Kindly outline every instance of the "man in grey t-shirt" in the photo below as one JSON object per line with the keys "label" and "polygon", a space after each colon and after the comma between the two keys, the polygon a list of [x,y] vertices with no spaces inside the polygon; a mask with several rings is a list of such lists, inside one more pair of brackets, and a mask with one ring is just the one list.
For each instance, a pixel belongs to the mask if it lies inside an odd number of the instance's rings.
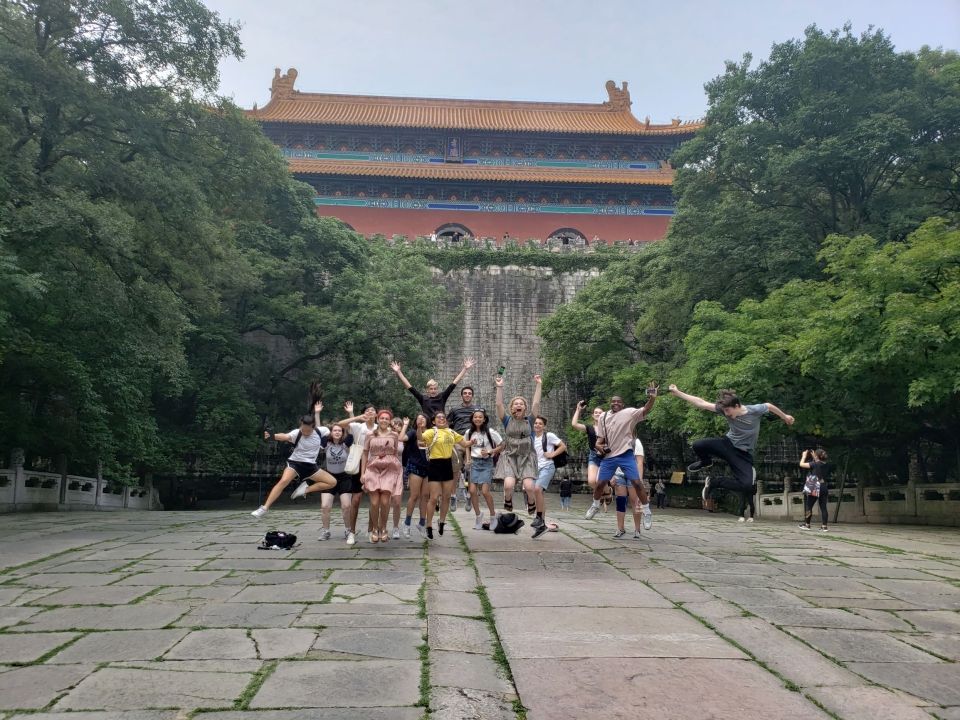
{"label": "man in grey t-shirt", "polygon": [[708,500],[710,488],[725,488],[744,493],[752,491],[755,476],[752,453],[756,445],[762,417],[768,412],[775,414],[789,426],[794,423],[794,418],[770,403],[743,405],[734,390],[721,390],[716,404],[680,391],[676,385],[671,384],[668,389],[671,394],[684,400],[697,408],[725,416],[729,429],[724,438],[711,438],[698,440],[693,443],[693,449],[699,459],[687,467],[688,471],[694,473],[712,466],[714,456],[728,462],[734,477],[707,479],[702,494],[704,500]]}

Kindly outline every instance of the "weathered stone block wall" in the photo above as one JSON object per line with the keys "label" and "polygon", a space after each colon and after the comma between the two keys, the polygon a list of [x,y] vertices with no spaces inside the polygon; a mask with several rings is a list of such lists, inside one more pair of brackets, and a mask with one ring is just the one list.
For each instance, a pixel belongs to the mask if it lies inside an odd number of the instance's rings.
{"label": "weathered stone block wall", "polygon": [[[600,274],[596,270],[555,273],[552,269],[541,267],[494,266],[446,272],[435,270],[435,279],[444,285],[463,310],[463,327],[459,342],[449,347],[438,381],[442,384],[449,381],[459,370],[464,357],[475,357],[478,365],[470,371],[461,385],[468,384],[475,388],[477,403],[494,415],[494,378],[500,365],[506,366],[504,396],[507,404],[514,395],[522,395],[530,401],[534,388],[533,374],[542,373],[541,343],[536,331],[539,321],[553,314],[561,305],[571,302],[578,291],[592,278]],[[564,437],[576,401],[569,388],[554,388],[543,400],[541,411],[548,420],[549,428]],[[449,409],[459,403],[459,394],[450,398]]]}

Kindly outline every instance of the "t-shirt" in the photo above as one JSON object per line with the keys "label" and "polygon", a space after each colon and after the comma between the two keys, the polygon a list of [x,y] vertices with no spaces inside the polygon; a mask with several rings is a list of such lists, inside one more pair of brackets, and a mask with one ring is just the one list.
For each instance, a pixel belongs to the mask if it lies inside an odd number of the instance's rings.
{"label": "t-shirt", "polygon": [[432,397],[424,396],[420,391],[413,387],[408,388],[409,392],[416,398],[428,420],[432,422],[434,416],[439,412],[445,410],[446,403],[450,395],[455,388],[455,384],[450,383],[447,388],[437,395]]}
{"label": "t-shirt", "polygon": [[831,472],[831,468],[828,463],[814,460],[809,462],[810,467],[807,473],[814,475],[817,479],[821,489],[824,490],[828,488]]}
{"label": "t-shirt", "polygon": [[349,453],[349,449],[354,441],[352,435],[346,435],[341,443],[335,445],[329,441],[329,437],[325,439],[324,446],[326,454],[326,469],[330,474],[335,474],[344,472]]}
{"label": "t-shirt", "polygon": [[323,445],[323,438],[329,434],[329,429],[322,426],[320,428],[316,428],[313,432],[300,438],[300,429],[295,429],[286,434],[289,436],[289,442],[296,445],[289,457],[288,460],[295,462],[316,463],[320,451]]}
{"label": "t-shirt", "polygon": [[644,456],[644,449],[642,443],[640,439],[636,439],[634,443],[634,455],[642,457]]}
{"label": "t-shirt", "polygon": [[368,427],[365,422],[351,422],[349,426],[350,433],[353,437],[353,442],[361,446],[365,445],[366,436],[376,428],[375,424],[373,428]]}
{"label": "t-shirt", "polygon": [[594,451],[597,439],[596,428],[591,425],[585,425],[589,451]]}
{"label": "t-shirt", "polygon": [[538,470],[553,464],[553,459],[545,457],[545,452],[553,453],[561,442],[560,438],[551,432],[545,433],[547,450],[544,450],[544,435],[532,438],[532,440],[537,457]]}
{"label": "t-shirt", "polygon": [[[486,431],[475,431],[471,429],[466,433],[465,438],[473,440],[475,444],[471,447],[471,457],[478,459],[482,457],[482,450],[491,451],[503,442],[502,436],[493,429]],[[493,445],[491,445],[487,436],[488,431],[493,441]]]}
{"label": "t-shirt", "polygon": [[720,406],[715,406],[714,412],[724,417],[728,423],[729,429],[726,435],[735,447],[746,452],[752,452],[756,445],[760,429],[761,418],[769,411],[767,403],[743,406],[747,412],[737,417],[732,419],[725,416]]}
{"label": "t-shirt", "polygon": [[455,431],[465,435],[472,425],[472,416],[475,411],[480,408],[474,405],[465,406],[461,405],[447,412],[448,422],[449,426]]}
{"label": "t-shirt", "polygon": [[449,459],[452,455],[455,444],[463,440],[463,436],[448,428],[432,428],[423,432],[422,437],[428,448],[428,459]]}
{"label": "t-shirt", "polygon": [[617,412],[605,411],[596,424],[597,436],[605,439],[605,445],[609,452],[609,456],[616,456],[629,451],[634,445],[634,426],[644,420],[644,409],[628,407]]}
{"label": "t-shirt", "polygon": [[415,457],[418,462],[426,462],[425,446],[421,447],[417,444],[416,429],[409,429],[406,434],[401,460],[404,466],[413,458]]}

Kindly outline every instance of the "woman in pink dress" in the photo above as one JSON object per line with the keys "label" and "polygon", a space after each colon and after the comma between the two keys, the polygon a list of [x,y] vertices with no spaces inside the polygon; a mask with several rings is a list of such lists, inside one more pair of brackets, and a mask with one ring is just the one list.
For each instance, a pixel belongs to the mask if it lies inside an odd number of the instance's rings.
{"label": "woman in pink dress", "polygon": [[402,493],[403,483],[400,455],[402,450],[399,435],[391,428],[392,412],[383,408],[377,414],[377,428],[367,435],[361,460],[361,476],[365,490],[370,498],[372,525],[370,533],[370,543],[388,542],[387,524],[392,496]]}

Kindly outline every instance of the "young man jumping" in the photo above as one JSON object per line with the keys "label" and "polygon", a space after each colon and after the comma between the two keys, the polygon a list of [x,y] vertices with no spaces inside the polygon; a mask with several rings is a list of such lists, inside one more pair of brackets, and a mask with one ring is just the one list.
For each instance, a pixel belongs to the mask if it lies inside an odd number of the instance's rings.
{"label": "young man jumping", "polygon": [[729,428],[725,437],[696,440],[691,446],[699,459],[687,467],[689,473],[695,473],[712,466],[715,457],[727,462],[733,473],[733,478],[707,478],[701,495],[705,501],[709,498],[710,490],[723,488],[740,492],[751,491],[755,475],[753,454],[757,441],[762,417],[769,412],[775,414],[789,426],[794,423],[794,418],[771,403],[743,405],[734,390],[720,390],[716,404],[680,391],[675,384],[670,384],[669,392],[699,409],[724,416]]}

